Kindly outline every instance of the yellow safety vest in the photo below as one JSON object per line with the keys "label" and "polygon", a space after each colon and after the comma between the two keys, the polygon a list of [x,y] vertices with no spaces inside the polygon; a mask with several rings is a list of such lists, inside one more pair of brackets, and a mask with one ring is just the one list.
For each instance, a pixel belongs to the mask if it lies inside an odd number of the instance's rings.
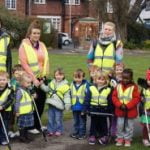
{"label": "yellow safety vest", "polygon": [[51,97],[54,93],[55,94],[62,100],[64,99],[64,95],[67,91],[68,93],[69,87],[69,85],[67,84],[65,84],[56,88],[54,82],[50,82],[49,85],[50,90],[47,96],[47,97]]}
{"label": "yellow safety vest", "polygon": [[146,109],[150,109],[150,90],[148,89],[143,89],[143,94],[145,98],[144,108]]}
{"label": "yellow safety vest", "polygon": [[80,104],[83,104],[84,102],[85,92],[86,88],[86,84],[81,85],[78,90],[76,89],[73,83],[72,83],[70,87],[71,91],[71,99],[72,105],[75,105],[77,103],[77,99],[78,99]]}
{"label": "yellow safety vest", "polygon": [[[7,102],[7,99],[9,95],[11,92],[11,91],[8,87],[2,94],[0,97],[0,105],[2,105],[6,100]],[[12,107],[10,106],[4,111],[11,111],[12,109]]]}
{"label": "yellow safety vest", "polygon": [[[27,42],[23,42],[23,44],[27,58],[28,63],[31,68],[31,69],[37,78],[38,77],[42,77],[46,76],[47,65],[48,61],[48,53],[46,48],[45,47],[44,45],[43,48],[44,49],[42,49],[44,53],[45,56],[43,69],[40,71],[40,68],[39,68],[37,55],[34,49],[31,45],[26,43]],[[40,45],[42,44],[40,41]]]}
{"label": "yellow safety vest", "polygon": [[118,97],[119,99],[122,104],[126,104],[130,102],[131,99],[132,101],[132,97],[134,86],[129,87],[125,90],[123,92],[122,87],[122,85],[120,84],[117,85],[117,89]]}
{"label": "yellow safety vest", "polygon": [[7,48],[10,42],[10,37],[7,35],[0,38],[0,70],[2,71],[6,71],[7,70],[6,67],[6,61],[7,57],[6,59],[7,55]]}
{"label": "yellow safety vest", "polygon": [[24,90],[21,89],[22,97],[20,101],[19,113],[20,115],[27,114],[33,111],[32,98],[29,94],[29,93]]}
{"label": "yellow safety vest", "polygon": [[98,87],[92,86],[91,85],[90,90],[92,95],[90,104],[96,106],[100,106],[98,105],[103,106],[108,106],[108,103],[107,98],[111,91],[111,89],[109,87],[105,88],[100,92],[99,91],[97,88]]}

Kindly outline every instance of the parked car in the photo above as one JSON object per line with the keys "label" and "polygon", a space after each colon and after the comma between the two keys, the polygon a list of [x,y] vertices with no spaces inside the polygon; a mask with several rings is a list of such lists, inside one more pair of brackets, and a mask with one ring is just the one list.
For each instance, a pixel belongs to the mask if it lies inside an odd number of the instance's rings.
{"label": "parked car", "polygon": [[63,45],[68,45],[72,43],[72,39],[70,38],[68,33],[66,33],[60,32],[62,33],[58,33],[61,34],[62,42]]}

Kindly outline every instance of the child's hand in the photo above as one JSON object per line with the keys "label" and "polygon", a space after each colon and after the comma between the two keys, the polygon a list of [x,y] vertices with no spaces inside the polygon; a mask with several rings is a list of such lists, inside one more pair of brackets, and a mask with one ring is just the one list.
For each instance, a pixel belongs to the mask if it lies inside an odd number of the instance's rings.
{"label": "child's hand", "polygon": [[18,113],[16,113],[16,116],[19,117],[21,115]]}
{"label": "child's hand", "polygon": [[120,109],[124,111],[127,110],[127,106],[124,104],[123,103],[120,107]]}
{"label": "child's hand", "polygon": [[0,105],[0,111],[4,110],[3,109],[2,105],[1,107]]}
{"label": "child's hand", "polygon": [[34,99],[37,98],[37,94],[35,93],[33,94],[32,95],[32,96]]}

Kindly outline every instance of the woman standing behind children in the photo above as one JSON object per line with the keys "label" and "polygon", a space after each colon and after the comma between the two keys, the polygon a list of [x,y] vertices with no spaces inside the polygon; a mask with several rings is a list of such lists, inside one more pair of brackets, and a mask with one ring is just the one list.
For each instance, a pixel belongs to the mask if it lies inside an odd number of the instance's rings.
{"label": "woman standing behind children", "polygon": [[63,111],[64,109],[69,110],[71,105],[70,101],[69,88],[68,82],[65,78],[65,75],[63,69],[59,68],[54,71],[54,79],[47,85],[44,84],[42,80],[42,82],[41,89],[47,93],[47,97],[46,102],[49,106],[48,113],[48,126],[47,124],[48,135],[50,136],[54,135],[58,136],[62,135],[63,131]]}
{"label": "woman standing behind children", "polygon": [[23,73],[20,79],[20,86],[17,90],[16,93],[16,97],[15,108],[16,116],[18,117],[17,122],[18,128],[19,126],[20,137],[20,141],[23,142],[27,143],[31,141],[30,140],[28,136],[28,127],[30,127],[34,125],[33,106],[33,97],[31,95],[30,91],[30,87],[32,83],[32,78],[27,73]]}
{"label": "woman standing behind children", "polygon": [[[12,88],[8,85],[9,77],[8,73],[4,72],[5,71],[0,71],[0,112],[2,115],[3,119],[7,132],[8,132],[9,121],[11,117],[11,112],[12,108],[11,106],[13,102],[14,98],[14,92]],[[4,131],[1,125],[1,120],[0,122],[0,144],[4,145],[8,144],[6,139]]]}
{"label": "woman standing behind children", "polygon": [[89,89],[89,83],[83,78],[85,78],[85,74],[83,70],[82,69],[78,69],[74,72],[73,79],[74,79],[70,87],[71,92],[70,90],[71,97],[72,107],[74,122],[74,130],[72,134],[71,135],[72,138],[83,139],[86,137],[86,116],[84,100],[85,102],[85,96]]}
{"label": "woman standing behind children", "polygon": [[134,120],[137,116],[138,114],[137,110],[137,106],[140,100],[140,96],[137,85],[133,82],[133,71],[130,69],[124,69],[122,76],[122,81],[119,85],[118,83],[117,87],[114,89],[112,98],[115,106],[115,114],[117,117],[117,141],[116,146],[122,146],[124,143],[125,145],[123,146],[129,147],[131,146],[131,142],[133,134],[134,124]]}
{"label": "woman standing behind children", "polygon": [[85,103],[88,105],[89,105],[89,109],[91,118],[90,132],[89,143],[90,145],[94,145],[96,142],[96,138],[98,138],[99,143],[104,145],[108,143],[108,134],[107,117],[108,117],[106,113],[111,113],[111,109],[109,109],[111,105],[111,89],[108,85],[109,83],[109,79],[107,75],[103,72],[98,72],[95,78],[95,85],[93,85],[90,87],[90,91],[86,96],[86,100],[89,100]]}
{"label": "woman standing behind children", "polygon": [[150,136],[147,135],[150,134],[149,131],[150,133],[150,69],[148,69],[146,75],[147,87],[143,88],[141,92],[141,96],[143,107],[143,109],[142,114],[140,118],[140,122],[142,123],[143,127],[143,144],[146,146],[150,146]]}

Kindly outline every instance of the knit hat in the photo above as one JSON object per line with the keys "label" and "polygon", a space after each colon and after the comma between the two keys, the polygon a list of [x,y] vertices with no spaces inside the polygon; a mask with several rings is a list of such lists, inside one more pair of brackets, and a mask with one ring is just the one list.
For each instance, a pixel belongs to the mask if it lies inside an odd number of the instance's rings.
{"label": "knit hat", "polygon": [[146,72],[146,80],[150,80],[150,67]]}

